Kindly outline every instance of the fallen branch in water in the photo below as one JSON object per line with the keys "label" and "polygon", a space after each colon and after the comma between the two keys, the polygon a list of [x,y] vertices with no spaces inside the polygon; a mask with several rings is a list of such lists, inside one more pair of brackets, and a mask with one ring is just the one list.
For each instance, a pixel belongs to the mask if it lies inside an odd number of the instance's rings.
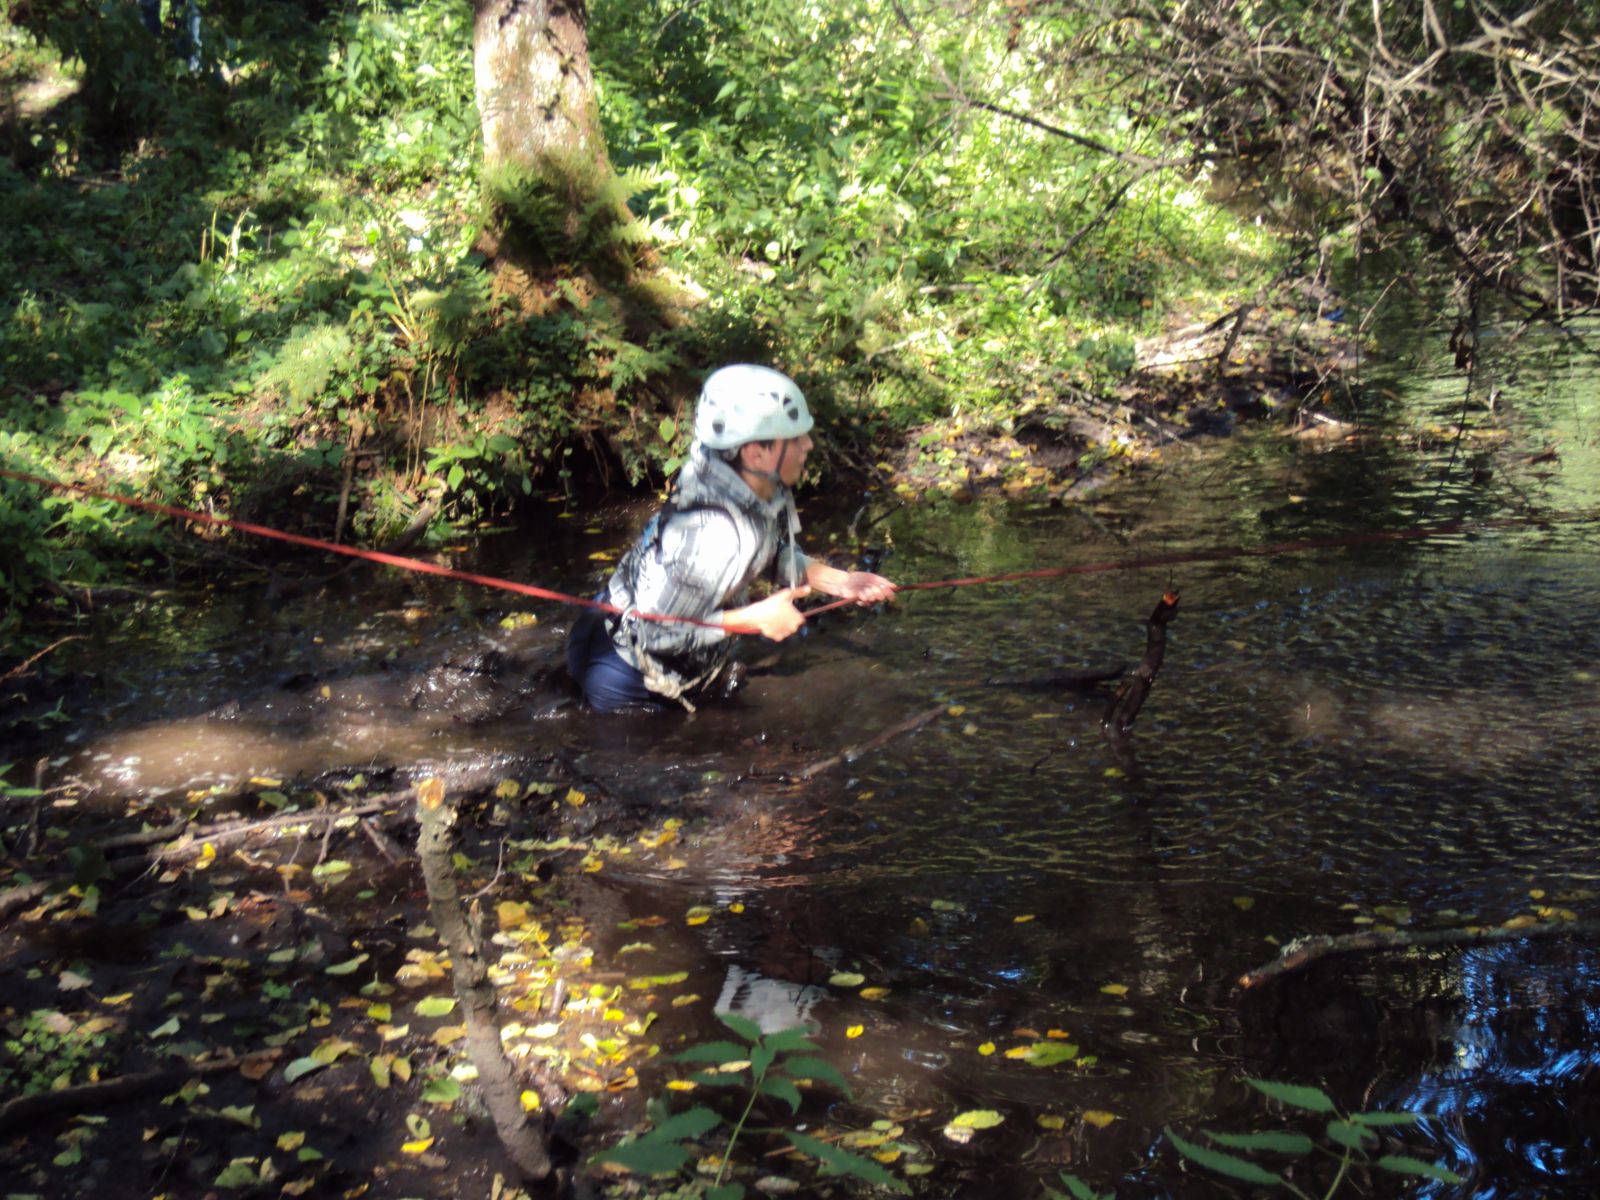
{"label": "fallen branch in water", "polygon": [[1164,657],[1166,641],[1166,626],[1176,615],[1179,597],[1177,592],[1165,593],[1147,620],[1147,647],[1144,657],[1130,676],[1121,683],[1111,700],[1102,721],[1102,728],[1109,734],[1120,737],[1130,730],[1160,670]]}
{"label": "fallen branch in water", "polygon": [[[157,829],[109,837],[93,844],[93,848],[103,853],[117,849],[145,846],[165,842],[181,834],[188,822],[186,818],[180,818],[170,824]],[[64,881],[54,877],[35,881],[0,892],[0,923],[9,918],[12,914],[41,897],[54,886]],[[146,860],[141,855],[117,861],[111,865],[119,870],[125,862],[130,862],[143,866]]]}
{"label": "fallen branch in water", "polygon": [[0,1134],[43,1118],[60,1114],[74,1114],[104,1107],[151,1092],[178,1088],[191,1079],[239,1068],[253,1061],[266,1062],[278,1056],[282,1051],[273,1050],[250,1055],[224,1058],[118,1077],[56,1090],[35,1093],[16,1097],[0,1105]]}
{"label": "fallen branch in water", "polygon": [[56,641],[0,676],[0,683],[6,683],[27,673],[32,666],[48,654],[66,643],[82,639],[85,635],[69,635]]}
{"label": "fallen branch in water", "polygon": [[1324,935],[1295,940],[1286,945],[1278,959],[1241,975],[1236,986],[1246,990],[1305,968],[1326,958],[1342,954],[1415,949],[1447,945],[1465,946],[1526,938],[1561,936],[1581,937],[1600,933],[1600,921],[1569,922],[1544,923],[1510,928],[1503,926],[1411,931],[1372,931],[1343,935]]}
{"label": "fallen branch in water", "polygon": [[1029,690],[1073,690],[1086,691],[1122,678],[1128,670],[1126,663],[1112,665],[1075,672],[1056,673],[1042,676],[997,676],[953,686],[969,686],[1000,687]]}
{"label": "fallen branch in water", "polygon": [[245,840],[258,833],[289,827],[322,825],[329,828],[343,820],[354,820],[389,811],[415,797],[415,789],[403,789],[357,805],[339,808],[329,807],[310,811],[281,814],[275,817],[195,829],[180,841],[155,853],[152,857],[157,862],[169,862],[201,851],[208,844],[217,849]]}
{"label": "fallen branch in water", "polygon": [[806,781],[835,766],[853,761],[865,754],[877,749],[897,737],[926,725],[946,711],[945,704],[915,715],[881,732],[865,742],[849,747],[838,753],[817,761],[802,769],[789,775],[793,780]]}
{"label": "fallen branch in water", "polygon": [[[476,904],[471,921],[463,909],[456,880],[454,857],[458,813],[454,804],[446,799],[442,782],[430,779],[419,790],[418,815],[421,831],[418,845],[433,921],[450,954],[454,990],[466,1030],[467,1048],[499,1140],[511,1158],[530,1180],[544,1180],[552,1171],[547,1133],[530,1119],[520,1100],[520,1085],[503,1048],[502,1033],[497,1014],[498,997],[484,958]],[[566,1096],[550,1094],[546,1086],[542,1098],[546,1112]]]}

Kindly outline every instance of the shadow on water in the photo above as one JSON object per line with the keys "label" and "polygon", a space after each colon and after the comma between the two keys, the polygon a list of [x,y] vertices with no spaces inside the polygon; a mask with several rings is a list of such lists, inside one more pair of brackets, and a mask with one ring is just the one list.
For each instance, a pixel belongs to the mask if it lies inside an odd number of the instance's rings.
{"label": "shadow on water", "polygon": [[[157,794],[261,775],[311,778],[366,768],[481,782],[553,759],[641,808],[691,795],[703,817],[674,846],[582,882],[596,909],[627,916],[712,906],[717,919],[656,939],[661,969],[688,969],[686,988],[775,1028],[807,1019],[868,1110],[893,1116],[936,1169],[917,1186],[932,1195],[1035,1194],[1063,1168],[1125,1197],[1209,1193],[1165,1143],[1163,1128],[1267,1128],[1289,1120],[1240,1083],[1246,1075],[1323,1086],[1347,1109],[1414,1109],[1434,1116],[1403,1139],[1410,1152],[1460,1172],[1467,1184],[1371,1182],[1375,1194],[1578,1197],[1595,1189],[1595,1039],[1600,997],[1591,938],[1333,958],[1240,999],[1233,982],[1297,935],[1593,916],[1600,700],[1600,531],[1575,520],[1261,558],[1077,576],[1063,582],[905,594],[891,611],[824,618],[725,706],[645,721],[601,721],[573,707],[553,674],[566,613],[520,627],[485,598],[384,579],[265,610],[218,599],[188,623],[182,654],[125,649],[128,701],[70,752],[103,795]],[[1166,467],[1072,509],[923,503],[878,524],[889,573],[908,582],[1594,505],[1600,473],[1593,433],[1565,392],[1474,413],[1470,436],[1442,425],[1420,377],[1411,404],[1372,422],[1357,445],[1255,433],[1204,453],[1175,447]],[[1184,595],[1162,676],[1124,753],[1100,735],[1104,697],[982,685],[989,677],[1042,675],[1138,657],[1150,604],[1170,586]],[[593,586],[590,557],[622,545],[642,514],[622,508],[564,540],[558,568],[506,547],[488,569],[580,592]],[[946,711],[926,727],[796,786],[776,774],[820,760],[935,704]],[[993,1107],[1005,1123],[959,1146],[940,1132],[957,1110]],[[1076,1047],[1048,1067],[1011,1055],[1042,1043]],[[706,1013],[666,1015],[662,1028],[703,1034]],[[1555,436],[1564,448],[1554,463],[1533,454]]]}

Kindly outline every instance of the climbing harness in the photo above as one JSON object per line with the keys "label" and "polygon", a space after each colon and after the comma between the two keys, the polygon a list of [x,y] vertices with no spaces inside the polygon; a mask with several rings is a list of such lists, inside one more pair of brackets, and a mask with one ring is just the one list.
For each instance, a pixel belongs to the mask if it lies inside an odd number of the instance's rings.
{"label": "climbing harness", "polygon": [[[1386,530],[1249,546],[1228,546],[993,574],[895,585],[897,593],[1047,579],[1106,572],[1140,570],[1191,563],[1265,557],[1384,542],[1421,540],[1472,531],[1597,520],[1600,511],[1566,511],[1540,515],[1458,521],[1400,530]],[[0,468],[0,478],[79,494],[178,519],[227,528],[304,547],[616,615],[627,611],[605,602],[501,578],[445,567],[419,559],[352,547],[98,489]],[[637,613],[642,620],[686,623],[740,634],[757,632],[685,616]],[[855,602],[850,600],[839,600],[802,610],[808,618]]]}

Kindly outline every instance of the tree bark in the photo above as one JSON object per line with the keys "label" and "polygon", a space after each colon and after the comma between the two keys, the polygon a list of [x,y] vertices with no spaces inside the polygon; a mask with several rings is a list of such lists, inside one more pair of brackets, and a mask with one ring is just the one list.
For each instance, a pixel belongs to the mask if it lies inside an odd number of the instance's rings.
{"label": "tree bark", "polygon": [[587,14],[585,0],[475,0],[474,44],[476,95],[482,130],[486,167],[516,166],[539,172],[552,157],[583,160],[604,171],[609,166],[599,121],[587,40]]}

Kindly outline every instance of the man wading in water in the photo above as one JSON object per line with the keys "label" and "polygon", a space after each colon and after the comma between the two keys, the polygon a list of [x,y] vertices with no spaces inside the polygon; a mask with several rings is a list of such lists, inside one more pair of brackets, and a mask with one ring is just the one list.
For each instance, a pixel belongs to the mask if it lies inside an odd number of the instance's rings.
{"label": "man wading in water", "polygon": [[[786,376],[767,367],[741,364],[720,368],[705,380],[695,415],[695,440],[669,499],[624,557],[598,599],[622,610],[621,616],[588,611],[575,624],[568,641],[568,667],[591,707],[605,713],[664,707],[674,700],[693,711],[693,699],[710,693],[723,681],[731,660],[733,632],[752,632],[781,642],[806,622],[794,602],[813,590],[864,605],[892,599],[895,585],[875,573],[842,571],[806,557],[795,544],[799,528],[791,491],[804,472],[813,421],[799,387]],[[777,558],[781,588],[759,602],[749,603],[749,586]],[[644,619],[641,614],[692,618],[702,624]]]}

